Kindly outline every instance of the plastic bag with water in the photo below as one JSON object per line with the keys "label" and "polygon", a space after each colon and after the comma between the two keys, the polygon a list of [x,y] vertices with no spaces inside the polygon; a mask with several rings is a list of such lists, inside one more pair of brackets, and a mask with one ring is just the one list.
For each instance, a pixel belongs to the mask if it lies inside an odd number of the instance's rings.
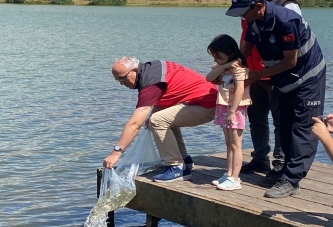
{"label": "plastic bag with water", "polygon": [[152,136],[149,129],[144,129],[139,135],[134,143],[122,156],[115,169],[103,169],[103,175],[102,179],[99,199],[87,218],[84,225],[86,227],[96,227],[107,226],[106,220],[108,212],[112,211],[118,208],[124,207],[129,202],[133,199],[136,193],[135,182],[135,176],[144,174],[153,171],[161,164],[161,160],[153,142]]}

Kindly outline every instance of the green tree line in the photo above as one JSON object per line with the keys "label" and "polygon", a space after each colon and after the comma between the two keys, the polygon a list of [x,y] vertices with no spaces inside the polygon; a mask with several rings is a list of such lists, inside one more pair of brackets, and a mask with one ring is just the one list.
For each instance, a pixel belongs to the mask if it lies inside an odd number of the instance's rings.
{"label": "green tree line", "polygon": [[[76,4],[103,5],[122,6],[131,5],[135,5],[134,0],[90,0],[86,1],[82,0],[4,0],[4,2],[9,3],[23,3],[30,4],[28,3],[41,4]],[[299,0],[302,7],[333,7],[333,0]],[[177,0],[168,0],[170,1],[163,0],[163,5],[184,5],[184,1],[181,1],[180,4],[177,4]],[[141,0],[140,2],[144,5],[155,5],[159,3],[159,0]],[[206,2],[201,0],[196,0],[196,6],[207,6]],[[221,0],[221,6],[225,6],[226,0]],[[214,5],[219,6],[219,1],[215,1]],[[189,5],[193,5],[192,1]],[[231,4],[231,0],[230,0],[229,4]]]}
{"label": "green tree line", "polygon": [[88,3],[78,0],[79,1],[67,0],[5,0],[5,3],[16,3],[35,4],[50,4],[69,5],[75,4],[82,5],[87,5],[85,4],[94,5],[102,5],[119,6],[123,6],[127,5],[127,0],[89,0]]}
{"label": "green tree line", "polygon": [[333,0],[301,0],[299,1],[302,7],[333,7]]}

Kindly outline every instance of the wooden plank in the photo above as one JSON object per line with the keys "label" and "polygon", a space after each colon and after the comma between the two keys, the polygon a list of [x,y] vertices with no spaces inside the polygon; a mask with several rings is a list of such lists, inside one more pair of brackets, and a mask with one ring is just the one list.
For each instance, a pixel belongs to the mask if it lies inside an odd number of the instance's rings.
{"label": "wooden plank", "polygon": [[266,217],[266,215],[260,215],[260,213],[250,213],[238,206],[226,205],[221,203],[221,201],[216,201],[200,196],[205,190],[201,190],[196,196],[193,196],[193,192],[188,192],[189,189],[183,190],[182,187],[182,183],[175,188],[171,188],[164,184],[157,185],[152,182],[147,182],[147,179],[141,181],[141,179],[137,179],[136,182],[137,190],[143,192],[149,192],[149,196],[145,196],[145,193],[138,193],[136,197],[127,205],[127,207],[133,209],[180,224],[189,227],[203,226],[220,227],[228,226],[229,227],[244,226],[245,223],[249,223],[248,227],[267,226],[275,227],[280,226],[298,226],[294,223],[286,221],[288,223],[280,223]]}
{"label": "wooden plank", "polygon": [[[330,178],[330,175],[326,174],[322,174],[317,176],[320,180],[320,177],[328,179],[328,182],[318,181],[318,180],[314,181],[311,179],[306,178],[301,181],[300,185],[302,190],[299,196],[307,200],[317,203],[325,205],[330,205],[333,200],[333,182]],[[198,169],[206,170],[210,170],[204,174],[210,174],[217,178],[223,174],[227,167],[227,163],[225,159],[218,158],[213,158],[209,156],[198,156],[193,158],[195,165],[194,172],[200,166],[202,166]],[[258,185],[259,181],[263,176],[263,174],[252,173],[254,174],[241,174],[241,178],[244,183],[248,183],[258,188],[261,188],[265,190],[266,189]],[[311,169],[309,173],[313,172]],[[317,195],[314,197],[313,195]]]}
{"label": "wooden plank", "polygon": [[[136,181],[139,191],[149,191],[149,198],[139,194],[127,207],[138,210],[142,212],[149,213],[154,216],[161,217],[186,226],[244,226],[244,223],[251,223],[245,226],[300,226],[300,223],[311,223],[311,226],[328,226],[322,224],[328,224],[333,226],[333,221],[324,219],[324,221],[316,218],[313,218],[316,214],[309,214],[300,210],[277,204],[247,195],[239,194],[242,190],[234,192],[227,192],[213,189],[212,185],[207,184],[207,177],[200,174],[194,173],[194,180],[190,182],[155,183],[150,181],[151,176],[147,178],[142,177]],[[240,219],[232,223],[229,219],[225,220],[224,216],[235,219]],[[266,221],[262,220],[261,217],[265,217]],[[200,218],[201,214],[205,217]],[[271,221],[277,221],[277,223]]]}
{"label": "wooden plank", "polygon": [[[248,181],[243,181],[242,183],[243,189],[233,192],[239,195],[247,196],[250,201],[254,198],[265,201],[268,201],[272,203],[280,206],[284,206],[295,209],[300,211],[314,214],[319,212],[324,214],[322,216],[328,219],[333,219],[332,215],[333,213],[333,208],[331,207],[333,196],[328,197],[327,195],[323,195],[320,193],[315,193],[317,194],[312,193],[310,200],[305,200],[302,196],[298,196],[278,199],[272,199],[263,197],[265,189],[252,184],[247,182]],[[196,176],[198,177],[191,181],[196,184],[201,184],[204,182],[208,185],[212,180],[217,178],[212,178],[205,175],[202,177]],[[322,196],[322,202],[327,204],[321,204],[317,202],[318,197]],[[231,192],[227,192],[221,191],[221,194],[229,193]],[[199,175],[203,175],[201,169]],[[257,206],[261,207],[260,202]],[[198,171],[193,171],[196,173]],[[216,197],[218,200],[218,195]]]}
{"label": "wooden plank", "polygon": [[[287,213],[291,211],[286,211],[286,209],[291,209],[298,211],[293,215],[292,220],[296,220],[301,223],[308,217],[304,216],[319,216],[326,221],[324,222],[321,220],[308,220],[304,223],[310,223],[318,225],[333,226],[333,208],[329,205],[322,205],[307,201],[302,201],[302,198],[296,197],[292,197],[277,199],[264,198],[260,192],[257,187],[253,187],[253,185],[243,184],[242,190],[233,191],[233,193],[237,195],[233,196],[239,200],[241,195],[245,200],[253,203],[252,208],[254,207],[258,209],[263,213],[268,212],[262,208],[267,206],[264,201],[268,202],[273,205],[274,209],[277,213]],[[191,182],[194,184],[201,184],[207,181],[207,176],[201,177],[195,175],[194,179],[196,179]],[[216,192],[213,198],[219,200],[221,195],[223,197],[231,193],[228,191],[215,190]],[[206,191],[211,191],[210,189]],[[255,199],[254,203],[253,199]]]}
{"label": "wooden plank", "polygon": [[[307,188],[301,188],[301,194],[297,196],[295,196],[299,198],[313,203],[322,205],[331,206],[333,200],[333,196],[328,194],[315,192],[316,191],[305,189]],[[207,177],[212,177],[211,180],[213,180],[219,178],[225,172],[222,169],[214,167],[210,167],[204,166],[204,168],[198,164],[196,164],[194,169],[193,172],[199,172]],[[257,196],[263,196],[266,189],[260,186],[258,186],[259,179],[258,175],[254,174],[247,174],[241,176],[242,181],[242,185],[248,185],[259,190],[259,195]],[[329,190],[333,190],[331,185],[326,189]],[[198,167],[200,170],[196,171]],[[208,185],[211,182],[207,182]],[[281,200],[276,200],[279,201]]]}
{"label": "wooden plank", "polygon": [[[333,184],[333,178],[331,177],[330,176],[333,171],[333,169],[331,170],[331,165],[332,167],[333,165],[323,164],[314,162],[314,163],[311,167],[309,173],[310,175],[307,176],[307,179],[311,179],[316,181],[330,183],[328,184]],[[219,159],[217,160],[222,160],[226,159],[226,153],[221,153],[223,154],[218,154],[208,155],[208,157],[214,157]],[[252,159],[250,156],[243,155],[243,162],[247,163],[248,162]],[[330,166],[330,167],[328,167],[326,166]]]}
{"label": "wooden plank", "polygon": [[[331,172],[327,173],[314,170],[311,168],[306,178],[304,179],[314,180],[312,181],[321,182],[329,185],[333,184],[333,177],[331,177]],[[207,160],[207,163],[205,164],[209,165],[224,168],[226,169],[227,167],[225,158],[218,157],[214,156],[206,156],[202,155],[197,157],[199,158],[193,157],[193,160],[195,160],[195,163],[202,163],[203,160]],[[261,176],[264,176],[264,174],[260,173],[254,173]],[[248,175],[250,174],[242,174],[242,176]],[[245,157],[245,161],[247,161]]]}
{"label": "wooden plank", "polygon": [[[333,172],[333,166],[332,164],[328,164],[322,163],[314,162],[312,166],[311,165],[311,169],[322,172],[329,173]],[[244,160],[245,162],[249,162],[252,158],[251,155],[251,151],[252,153],[253,149],[245,149],[244,151],[243,149],[243,154]],[[224,158],[226,158],[226,152],[220,152],[216,153],[210,154],[210,156]],[[273,160],[272,153],[271,151],[269,154],[270,160]]]}

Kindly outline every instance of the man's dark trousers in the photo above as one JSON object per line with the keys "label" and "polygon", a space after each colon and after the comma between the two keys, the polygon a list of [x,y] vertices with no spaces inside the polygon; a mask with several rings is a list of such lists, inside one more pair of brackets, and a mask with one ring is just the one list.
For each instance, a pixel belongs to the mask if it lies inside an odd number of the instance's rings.
{"label": "man's dark trousers", "polygon": [[301,179],[305,178],[314,160],[317,150],[318,140],[311,131],[311,128],[314,122],[313,122],[312,118],[323,114],[325,94],[326,74],[326,68],[324,68],[318,76],[320,78],[314,77],[309,79],[296,89],[287,93],[281,93],[280,100],[280,104],[281,116],[280,121],[281,143],[282,149],[285,153],[285,161],[282,178],[286,179],[294,184],[298,184]]}
{"label": "man's dark trousers", "polygon": [[268,159],[268,154],[271,150],[269,138],[270,133],[268,117],[269,115],[269,111],[271,111],[273,121],[275,138],[275,146],[273,156],[276,158],[283,159],[283,155],[281,147],[280,138],[280,131],[279,120],[280,116],[279,103],[278,101],[280,92],[276,88],[272,87],[270,80],[261,80],[253,83],[250,88],[250,95],[253,103],[248,108],[248,115],[250,126],[250,131],[253,144],[255,150],[250,154],[255,160],[259,162],[263,162]]}

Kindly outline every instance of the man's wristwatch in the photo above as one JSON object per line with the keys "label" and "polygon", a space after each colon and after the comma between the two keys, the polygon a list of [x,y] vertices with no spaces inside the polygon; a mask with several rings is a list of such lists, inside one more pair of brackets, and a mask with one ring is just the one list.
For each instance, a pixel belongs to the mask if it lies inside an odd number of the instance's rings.
{"label": "man's wristwatch", "polygon": [[118,145],[117,144],[114,148],[115,151],[123,153],[125,151]]}

